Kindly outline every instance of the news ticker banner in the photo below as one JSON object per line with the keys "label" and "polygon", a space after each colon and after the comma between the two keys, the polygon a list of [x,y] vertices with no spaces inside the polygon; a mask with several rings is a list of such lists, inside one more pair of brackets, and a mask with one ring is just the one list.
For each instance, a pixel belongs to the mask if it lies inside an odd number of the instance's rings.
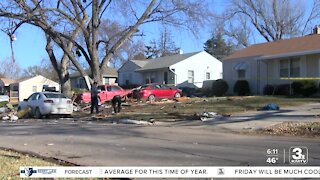
{"label": "news ticker banner", "polygon": [[320,166],[254,166],[250,167],[246,166],[225,166],[221,167],[203,166],[182,166],[176,167],[172,166],[168,167],[157,166],[151,167],[78,167],[80,166],[72,167],[53,167],[20,167],[20,177],[25,178],[89,178],[87,177],[96,178],[320,178]]}

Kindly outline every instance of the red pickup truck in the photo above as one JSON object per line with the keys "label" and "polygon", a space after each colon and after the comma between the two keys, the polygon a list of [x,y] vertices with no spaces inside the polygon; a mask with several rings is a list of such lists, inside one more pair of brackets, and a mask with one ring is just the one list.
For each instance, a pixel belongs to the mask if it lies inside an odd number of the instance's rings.
{"label": "red pickup truck", "polygon": [[[125,90],[120,87],[116,85],[100,85],[99,87],[98,85],[98,90],[100,90],[99,95],[98,93],[99,99],[99,104],[102,103],[107,102],[112,100],[114,96],[119,96],[123,98],[132,92],[130,91],[132,90]],[[87,103],[91,102],[91,93],[89,92],[85,92],[77,95],[77,99],[76,101],[83,103]]]}

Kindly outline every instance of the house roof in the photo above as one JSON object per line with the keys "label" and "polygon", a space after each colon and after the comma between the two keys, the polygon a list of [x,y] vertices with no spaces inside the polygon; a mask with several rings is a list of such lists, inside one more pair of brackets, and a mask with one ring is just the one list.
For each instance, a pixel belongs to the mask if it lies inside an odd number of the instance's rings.
{"label": "house roof", "polygon": [[149,61],[150,60],[131,60],[131,61],[140,67],[142,67],[146,65]]}
{"label": "house roof", "polygon": [[241,50],[234,53],[230,55],[223,59],[226,60],[239,59],[251,57],[256,57],[261,59],[265,58],[266,59],[270,58],[294,56],[296,55],[320,53],[320,34],[311,34],[313,35],[309,35],[301,37],[289,39],[281,40],[273,42],[264,43],[258,44],[253,45]]}
{"label": "house roof", "polygon": [[16,82],[16,80],[5,78],[0,78],[1,81],[3,82],[5,86],[9,86],[11,84]]}
{"label": "house roof", "polygon": [[[117,70],[115,68],[111,68],[109,66],[106,70],[106,72],[102,75],[112,77],[117,77],[118,75]],[[80,71],[79,73],[78,71],[73,73],[69,76],[72,78],[78,77],[82,76],[80,75]],[[86,69],[88,70],[85,70],[88,75],[90,76],[91,74],[91,69]]]}
{"label": "house roof", "polygon": [[151,59],[140,69],[136,71],[143,71],[148,70],[159,69],[169,67],[192,56],[199,53],[200,52],[194,52],[192,53],[180,54],[169,56],[162,57],[153,59]]}

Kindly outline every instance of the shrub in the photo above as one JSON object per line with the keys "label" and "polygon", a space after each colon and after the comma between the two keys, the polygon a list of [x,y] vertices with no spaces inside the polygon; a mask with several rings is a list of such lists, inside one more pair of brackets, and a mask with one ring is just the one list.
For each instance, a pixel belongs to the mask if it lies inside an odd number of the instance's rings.
{"label": "shrub", "polygon": [[215,96],[223,96],[227,91],[229,87],[226,81],[222,79],[219,79],[215,81],[212,85],[212,95]]}
{"label": "shrub", "polygon": [[249,95],[250,93],[250,89],[248,81],[244,80],[238,80],[235,84],[234,89],[234,93],[235,93],[240,96],[242,96]]}
{"label": "shrub", "polygon": [[315,81],[311,81],[305,80],[303,81],[296,81],[291,84],[293,92],[295,93],[293,94],[300,94],[306,97],[308,97],[317,92],[317,86]]}
{"label": "shrub", "polygon": [[186,87],[182,87],[178,88],[181,89],[184,96],[190,97],[194,96],[196,92],[196,88]]}
{"label": "shrub", "polygon": [[263,94],[266,95],[274,95],[275,91],[275,87],[272,85],[267,84],[264,88],[263,90]]}
{"label": "shrub", "polygon": [[275,95],[282,95],[289,96],[290,94],[290,84],[280,84],[282,85],[277,85],[275,88]]}
{"label": "shrub", "polygon": [[293,83],[292,81],[291,87],[294,95],[298,95],[301,94],[301,90],[303,85],[302,81],[294,81]]}

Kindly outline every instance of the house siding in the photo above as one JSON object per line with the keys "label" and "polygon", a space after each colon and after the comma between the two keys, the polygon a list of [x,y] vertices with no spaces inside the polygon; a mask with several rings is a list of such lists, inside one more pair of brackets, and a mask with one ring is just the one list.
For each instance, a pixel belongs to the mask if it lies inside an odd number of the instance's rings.
{"label": "house siding", "polygon": [[[59,91],[60,89],[60,85],[57,83],[46,78],[42,76],[36,76],[36,77],[23,81],[19,83],[19,101],[23,101],[21,100],[28,98],[34,91],[32,90],[35,90],[37,92],[41,92],[43,87],[43,85],[47,85],[51,87],[56,87],[56,90]],[[32,88],[35,87],[35,89]]]}
{"label": "house siding", "polygon": [[174,69],[176,74],[176,84],[180,84],[185,83],[188,81],[188,70],[190,70],[194,71],[194,83],[197,87],[201,88],[203,84],[203,81],[207,80],[206,77],[206,72],[210,73],[210,78],[211,80],[220,79],[222,78],[222,62],[218,60],[209,54],[205,52],[201,52],[182,61],[178,63],[171,66],[170,65],[170,69]]}
{"label": "house siding", "polygon": [[118,83],[120,86],[124,86],[127,85],[126,82],[127,79],[129,81],[129,85],[140,85],[144,83],[143,79],[143,75],[140,73],[134,71],[140,68],[140,67],[134,63],[130,61],[127,61],[118,71]]}

